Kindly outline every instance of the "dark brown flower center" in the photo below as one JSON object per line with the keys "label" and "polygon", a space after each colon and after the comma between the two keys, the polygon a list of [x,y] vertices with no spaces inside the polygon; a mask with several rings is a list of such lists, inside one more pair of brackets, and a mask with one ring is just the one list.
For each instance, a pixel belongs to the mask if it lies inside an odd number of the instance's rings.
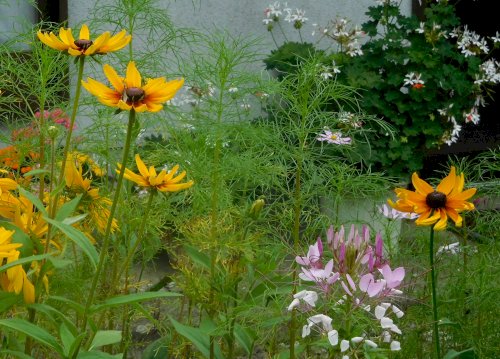
{"label": "dark brown flower center", "polygon": [[145,94],[143,89],[135,87],[129,87],[131,88],[127,88],[125,92],[128,100],[132,102],[136,102],[141,100],[143,99]]}
{"label": "dark brown flower center", "polygon": [[426,203],[429,207],[433,209],[442,208],[445,206],[447,198],[445,194],[441,192],[435,191],[431,193],[429,193],[426,197]]}
{"label": "dark brown flower center", "polygon": [[79,40],[75,40],[74,43],[80,50],[85,50],[89,48],[93,43],[91,40],[81,39],[77,39]]}

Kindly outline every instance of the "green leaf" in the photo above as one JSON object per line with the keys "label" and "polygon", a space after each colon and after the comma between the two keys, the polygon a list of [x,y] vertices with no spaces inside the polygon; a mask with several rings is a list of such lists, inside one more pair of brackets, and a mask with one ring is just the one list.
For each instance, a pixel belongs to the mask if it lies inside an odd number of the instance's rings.
{"label": "green leaf", "polygon": [[38,261],[53,256],[50,254],[44,254],[40,255],[36,255],[23,258],[20,259],[10,263],[0,266],[0,273],[10,268],[18,265],[22,265],[26,263],[30,263],[34,261]]}
{"label": "green leaf", "polygon": [[[176,321],[176,320],[169,316],[169,318],[177,332],[192,342],[196,348],[200,351],[205,358],[210,358],[210,350],[209,335],[205,332],[198,328],[186,326]],[[215,357],[218,359],[223,359],[222,354],[218,345],[215,345]]]}
{"label": "green leaf", "polygon": [[59,269],[61,269],[73,263],[73,261],[71,260],[61,259],[56,257],[52,257],[52,256],[48,258],[48,261],[50,261],[54,268]]}
{"label": "green leaf", "polygon": [[448,351],[446,355],[442,358],[445,359],[451,359],[455,358],[464,359],[472,359],[476,358],[475,352],[473,348],[469,348],[465,350],[460,352],[453,350]]}
{"label": "green leaf", "polygon": [[148,345],[142,354],[141,359],[168,359],[168,345],[170,342],[170,338],[164,337],[155,341]]}
{"label": "green leaf", "polygon": [[234,329],[234,335],[239,344],[244,348],[248,355],[251,355],[253,351],[255,336],[254,334],[250,332],[250,330],[243,327],[240,324],[236,323]]}
{"label": "green leaf", "polygon": [[78,206],[79,202],[82,197],[82,194],[80,194],[74,198],[70,201],[63,204],[56,214],[55,219],[56,220],[61,222],[68,217],[75,211]]}
{"label": "green leaf", "polygon": [[2,292],[4,291],[0,292],[0,313],[2,313],[6,311],[19,302],[20,302],[20,298],[18,294],[7,292]]}
{"label": "green leaf", "polygon": [[82,214],[65,218],[62,222],[63,223],[68,225],[72,225],[80,221],[86,217],[87,217],[88,214],[84,213],[86,214]]}
{"label": "green leaf", "polygon": [[61,230],[66,236],[78,245],[87,256],[90,260],[91,264],[96,268],[98,260],[98,255],[97,251],[93,245],[90,241],[82,232],[71,226],[67,224],[51,219],[44,215],[44,220]]}
{"label": "green leaf", "polygon": [[12,243],[19,243],[23,246],[17,249],[20,253],[20,257],[25,257],[29,256],[33,254],[34,247],[33,242],[29,236],[25,233],[17,226],[10,222],[4,221],[0,221],[0,226],[8,230],[14,231],[14,234],[12,236]]}
{"label": "green leaf", "polygon": [[54,350],[61,355],[63,355],[63,350],[61,346],[53,336],[49,333],[43,329],[23,319],[13,318],[7,319],[0,319],[0,326],[3,326],[25,334],[26,335],[32,338],[36,341],[49,347]]}
{"label": "green leaf", "polygon": [[100,304],[95,305],[90,308],[90,312],[96,312],[106,308],[119,306],[127,304],[135,303],[153,299],[161,298],[166,297],[181,297],[183,294],[168,292],[144,292],[142,293],[135,293],[124,295],[119,296],[107,299],[107,300]]}
{"label": "green leaf", "polygon": [[49,170],[41,169],[34,169],[24,174],[24,177],[32,176],[36,176],[36,175],[44,173],[46,174],[50,174],[50,172]]}
{"label": "green leaf", "polygon": [[68,305],[71,309],[75,310],[78,314],[83,314],[84,312],[84,306],[74,301],[64,297],[56,296],[50,296],[48,299],[62,302]]}
{"label": "green leaf", "polygon": [[77,357],[77,359],[121,359],[123,356],[123,354],[117,354],[113,355],[99,351],[93,350],[92,351],[86,352],[80,352]]}
{"label": "green leaf", "polygon": [[48,217],[48,214],[45,207],[38,197],[31,193],[32,192],[27,191],[21,187],[17,187],[20,194],[29,199],[29,200],[43,215]]}
{"label": "green leaf", "polygon": [[0,354],[8,354],[14,356],[18,358],[25,359],[32,359],[34,358],[28,355],[23,352],[16,351],[10,350],[0,350]]}
{"label": "green leaf", "polygon": [[207,255],[197,250],[195,247],[185,244],[184,249],[187,253],[194,263],[198,264],[205,268],[205,269],[210,270],[211,264],[210,257]]}
{"label": "green leaf", "polygon": [[90,346],[90,349],[98,348],[99,347],[106,345],[114,344],[120,342],[122,338],[122,336],[121,331],[117,330],[99,330],[95,335]]}
{"label": "green leaf", "polygon": [[59,335],[61,339],[63,346],[65,356],[69,356],[71,348],[75,340],[75,338],[73,334],[67,326],[63,323],[62,323],[59,329]]}

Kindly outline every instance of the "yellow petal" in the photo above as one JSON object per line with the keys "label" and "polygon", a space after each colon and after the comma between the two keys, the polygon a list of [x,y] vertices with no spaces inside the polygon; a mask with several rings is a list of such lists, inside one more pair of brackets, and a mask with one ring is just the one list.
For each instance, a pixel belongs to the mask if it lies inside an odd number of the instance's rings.
{"label": "yellow petal", "polygon": [[475,188],[471,188],[462,192],[454,194],[453,192],[447,199],[448,201],[452,200],[460,200],[464,201],[472,197],[476,193],[477,189]]}
{"label": "yellow petal", "polygon": [[191,180],[191,181],[185,183],[179,184],[170,184],[162,185],[158,187],[158,190],[162,192],[174,192],[189,188],[195,183]]}
{"label": "yellow petal", "polygon": [[75,57],[83,55],[83,52],[80,50],[75,49],[71,48],[68,48],[68,52],[71,56],[75,56]]}
{"label": "yellow petal", "polygon": [[148,111],[153,113],[161,111],[163,109],[163,105],[159,104],[149,101],[145,101],[145,106],[146,104],[147,108]]}
{"label": "yellow petal", "polygon": [[107,64],[106,63],[103,67],[103,71],[113,87],[115,88],[117,92],[122,93],[124,92],[124,79],[118,75],[114,68]]}
{"label": "yellow petal", "polygon": [[457,176],[456,181],[452,194],[457,193],[459,193],[463,191],[464,183],[464,174],[462,173],[461,172],[460,176]]}
{"label": "yellow petal", "polygon": [[180,182],[186,175],[186,171],[181,172],[178,176],[177,176],[170,181],[171,184],[174,184]]}
{"label": "yellow petal", "polygon": [[169,170],[167,175],[164,180],[165,181],[170,181],[174,176],[177,172],[179,168],[179,166],[177,163],[170,171]]}
{"label": "yellow petal", "polygon": [[24,275],[23,292],[23,296],[25,303],[29,304],[33,304],[35,301],[35,290],[34,286],[28,279],[25,273]]}
{"label": "yellow petal", "polygon": [[443,209],[439,209],[435,211],[439,211],[440,217],[439,221],[434,225],[433,229],[436,231],[438,231],[446,229],[447,223],[447,215],[445,210]]}
{"label": "yellow petal", "polygon": [[148,111],[148,109],[147,105],[143,103],[144,104],[134,104],[133,106],[135,111],[139,113]]}
{"label": "yellow petal", "polygon": [[135,65],[135,62],[131,61],[130,61],[127,67],[125,81],[128,89],[133,87],[137,88],[141,88],[141,78],[140,74]]}
{"label": "yellow petal", "polygon": [[83,24],[80,31],[79,38],[79,39],[86,40],[90,40],[90,33],[88,28],[86,24]]}
{"label": "yellow petal", "polygon": [[425,181],[419,178],[418,174],[415,171],[412,176],[412,181],[413,185],[418,193],[424,196],[426,196],[430,193],[434,191],[433,187],[431,186]]}
{"label": "yellow petal", "polygon": [[109,32],[105,32],[98,37],[89,48],[85,50],[85,54],[87,55],[91,55],[97,52],[99,52],[98,51],[102,45],[106,43],[110,36],[110,34]]}
{"label": "yellow petal", "polygon": [[135,155],[135,160],[139,171],[144,178],[148,178],[150,175],[148,170],[146,166],[140,157],[139,153]]}
{"label": "yellow petal", "polygon": [[131,35],[125,36],[127,31],[123,30],[117,34],[113,36],[100,48],[99,53],[106,53],[116,51],[121,49],[127,45],[131,40],[132,36]]}
{"label": "yellow petal", "polygon": [[461,216],[458,213],[458,212],[451,208],[446,208],[446,211],[448,215],[454,222],[457,227],[461,227],[462,225],[463,220]]}
{"label": "yellow petal", "polygon": [[449,175],[444,178],[439,184],[436,189],[437,191],[445,194],[446,195],[450,194],[454,188],[456,181],[456,171],[454,166],[452,166]]}
{"label": "yellow petal", "polygon": [[424,215],[423,213],[415,222],[415,224],[420,225],[431,225],[438,221],[440,218],[440,210],[438,209],[436,210],[435,210],[433,214],[427,217],[426,218],[427,213]]}
{"label": "yellow petal", "polygon": [[127,110],[128,111],[132,109],[132,107],[133,106],[129,105],[122,100],[120,99],[117,104],[117,107],[123,110]]}
{"label": "yellow petal", "polygon": [[67,29],[61,28],[59,32],[59,36],[62,41],[69,47],[75,46],[74,45],[74,43],[75,41],[70,28]]}

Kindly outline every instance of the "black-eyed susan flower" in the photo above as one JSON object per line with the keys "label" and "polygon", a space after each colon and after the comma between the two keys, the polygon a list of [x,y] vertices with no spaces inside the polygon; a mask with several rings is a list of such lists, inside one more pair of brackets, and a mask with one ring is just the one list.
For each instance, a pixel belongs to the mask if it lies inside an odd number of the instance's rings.
{"label": "black-eyed susan flower", "polygon": [[[138,186],[157,190],[161,192],[175,192],[189,188],[195,183],[192,180],[181,183],[186,175],[185,170],[175,177],[175,175],[179,169],[179,165],[175,165],[170,171],[163,169],[157,174],[156,170],[152,165],[148,169],[137,153],[135,159],[140,174],[137,174],[127,168],[125,169],[124,178],[129,180],[135,182]],[[118,169],[121,170],[121,165],[118,163]]]}
{"label": "black-eyed susan flower", "polygon": [[109,65],[104,65],[103,69],[106,76],[114,89],[110,88],[98,81],[88,78],[86,82],[82,81],[82,85],[85,89],[98,98],[99,101],[105,105],[118,108],[122,110],[129,110],[133,109],[137,112],[158,112],[163,108],[163,104],[174,97],[177,91],[182,87],[184,80],[179,79],[168,81],[163,77],[146,80],[145,84],[143,85],[140,73],[137,69],[134,62],[129,62],[126,72],[125,78],[119,76],[113,68]]}
{"label": "black-eyed susan flower", "polygon": [[443,230],[446,228],[448,217],[454,222],[458,228],[462,225],[463,220],[459,213],[465,210],[474,210],[474,204],[466,201],[476,193],[476,188],[471,188],[464,191],[464,174],[457,175],[455,167],[451,167],[449,175],[444,178],[435,189],[425,181],[419,178],[416,172],[412,176],[412,181],[415,191],[399,188],[395,190],[397,197],[399,198],[397,202],[388,201],[391,206],[396,209],[403,212],[411,212],[419,214],[419,218],[414,223],[425,226],[434,225],[433,230]]}
{"label": "black-eyed susan flower", "polygon": [[90,39],[90,32],[88,26],[84,24],[80,29],[79,38],[75,41],[71,29],[60,28],[58,37],[52,32],[48,33],[39,31],[37,33],[38,38],[46,45],[54,49],[62,51],[67,51],[69,55],[76,56],[88,56],[98,54],[105,54],[109,52],[113,52],[121,49],[127,45],[131,40],[131,35],[126,35],[125,29],[112,37],[109,32],[105,32],[93,40]]}

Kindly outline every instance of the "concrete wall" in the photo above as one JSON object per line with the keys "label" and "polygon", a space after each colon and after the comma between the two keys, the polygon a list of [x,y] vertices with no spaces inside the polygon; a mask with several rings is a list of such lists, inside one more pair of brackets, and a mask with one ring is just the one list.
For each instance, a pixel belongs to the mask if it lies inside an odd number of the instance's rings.
{"label": "concrete wall", "polygon": [[[26,0],[0,0],[0,43],[4,43],[4,42],[14,38],[20,33],[24,32],[30,28],[36,22],[37,16],[35,8],[32,6],[30,1]],[[29,45],[18,45],[21,50],[29,49]]]}
{"label": "concrete wall", "polygon": [[[158,6],[168,10],[175,25],[189,27],[209,32],[216,28],[227,30],[231,33],[238,35],[246,35],[262,37],[264,41],[271,49],[275,47],[271,37],[262,21],[265,17],[264,12],[265,8],[275,1],[263,0],[180,0],[176,1],[158,0]],[[340,17],[345,17],[352,20],[353,25],[360,24],[366,20],[365,13],[368,7],[376,4],[375,0],[292,0],[287,2],[290,8],[299,8],[305,10],[305,17],[309,19],[301,30],[304,42],[315,42],[319,36],[313,38],[311,34],[314,29],[313,24],[326,25],[328,21]],[[81,15],[88,13],[97,2],[96,0],[85,1],[75,0],[68,0],[68,8],[69,24],[73,26],[86,19]],[[286,37],[290,40],[299,40],[298,33],[290,23],[282,22]],[[411,0],[402,0],[401,10],[405,14],[409,14],[411,10]],[[275,37],[279,44],[284,40],[282,35],[279,31],[275,31]],[[99,5],[114,0],[98,0]]]}

